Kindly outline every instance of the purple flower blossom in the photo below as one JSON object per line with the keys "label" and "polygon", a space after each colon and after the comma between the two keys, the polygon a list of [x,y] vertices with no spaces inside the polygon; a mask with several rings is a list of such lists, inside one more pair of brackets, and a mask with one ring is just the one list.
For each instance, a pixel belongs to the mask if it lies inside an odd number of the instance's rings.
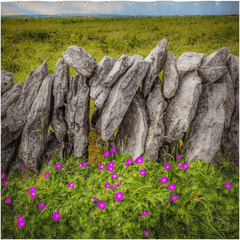
{"label": "purple flower blossom", "polygon": [[110,176],[113,177],[111,178],[115,180],[118,176],[118,174],[114,173]]}
{"label": "purple flower blossom", "polygon": [[23,164],[20,164],[20,166],[25,167]]}
{"label": "purple flower blossom", "polygon": [[117,152],[116,151],[116,147],[113,147],[109,150],[113,153]]}
{"label": "purple flower blossom", "polygon": [[145,175],[146,173],[146,171],[144,169],[139,171],[140,175]]}
{"label": "purple flower blossom", "polygon": [[182,157],[179,153],[177,156],[177,160],[181,159]]}
{"label": "purple flower blossom", "polygon": [[4,179],[4,184],[6,188],[8,185],[8,184]]}
{"label": "purple flower blossom", "polygon": [[49,177],[49,173],[47,173],[43,176],[46,178],[48,178]]}
{"label": "purple flower blossom", "polygon": [[58,221],[60,218],[60,213],[58,212],[54,212],[54,214],[52,216],[53,220]]}
{"label": "purple flower blossom", "polygon": [[127,162],[127,164],[131,165],[132,163],[133,165],[133,160],[132,159],[128,159]]}
{"label": "purple flower blossom", "polygon": [[176,201],[178,199],[177,195],[174,195],[174,193],[171,197],[172,201]]}
{"label": "purple flower blossom", "polygon": [[168,170],[171,169],[171,165],[168,163],[167,162],[164,166],[164,168]]}
{"label": "purple flower blossom", "polygon": [[110,183],[106,183],[105,186],[105,188],[110,188]]}
{"label": "purple flower blossom", "polygon": [[11,202],[11,198],[7,198],[5,201],[5,203],[9,204]]}
{"label": "purple flower blossom", "polygon": [[59,164],[56,164],[55,168],[59,170],[62,168],[62,165],[58,163]]}
{"label": "purple flower blossom", "polygon": [[24,220],[23,216],[21,215],[22,216],[18,216],[16,220],[16,222],[18,222]]}
{"label": "purple flower blossom", "polygon": [[181,162],[180,162],[177,164],[179,168],[182,168]]}
{"label": "purple flower blossom", "polygon": [[117,192],[115,195],[116,200],[121,201],[123,199],[124,195],[122,192]]}
{"label": "purple flower blossom", "polygon": [[136,158],[136,160],[137,164],[141,164],[143,162],[143,158],[139,156],[139,157]]}
{"label": "purple flower blossom", "polygon": [[18,222],[18,228],[20,228],[24,226],[25,224],[26,223],[24,219]]}
{"label": "purple flower blossom", "polygon": [[228,189],[232,188],[231,183],[230,182],[226,182],[224,186]]}
{"label": "purple flower blossom", "polygon": [[150,234],[147,234],[147,237],[150,237]]}
{"label": "purple flower blossom", "polygon": [[45,208],[45,204],[43,203],[39,203],[39,208],[43,210]]}
{"label": "purple flower blossom", "polygon": [[83,162],[82,165],[82,167],[87,167],[88,165],[88,163],[87,162]]}
{"label": "purple flower blossom", "polygon": [[105,166],[102,166],[98,168],[101,170],[105,169]]}
{"label": "purple flower blossom", "polygon": [[126,164],[125,162],[125,166],[128,166],[127,162]]}
{"label": "purple flower blossom", "polygon": [[168,201],[168,198],[165,200]]}
{"label": "purple flower blossom", "polygon": [[162,183],[166,183],[167,181],[167,177],[161,177],[160,180]]}
{"label": "purple flower blossom", "polygon": [[170,185],[169,183],[168,189],[170,190],[174,190],[176,188],[175,184],[171,183]]}
{"label": "purple flower blossom", "polygon": [[112,167],[108,166],[107,169],[109,171],[113,171],[114,169],[114,167]]}
{"label": "purple flower blossom", "polygon": [[148,216],[149,215],[148,211],[144,211],[144,212],[140,214],[143,216]]}
{"label": "purple flower blossom", "polygon": [[143,231],[143,234],[147,234],[147,231]]}
{"label": "purple flower blossom", "polygon": [[91,221],[91,223],[94,223],[94,221]]}
{"label": "purple flower blossom", "polygon": [[189,165],[185,163],[182,165],[183,170],[184,169],[188,169],[189,167]]}
{"label": "purple flower blossom", "polygon": [[105,157],[107,157],[111,154],[110,153],[109,151],[105,151],[104,154]]}
{"label": "purple flower blossom", "polygon": [[5,177],[5,173],[1,173],[1,179],[4,179]]}
{"label": "purple flower blossom", "polygon": [[105,202],[99,202],[98,207],[98,208],[103,209],[107,206],[106,205]]}
{"label": "purple flower blossom", "polygon": [[114,163],[115,162],[111,161],[108,163],[108,167],[114,167]]}
{"label": "purple flower blossom", "polygon": [[68,186],[70,188],[74,189],[75,188],[74,183],[73,181],[69,183]]}

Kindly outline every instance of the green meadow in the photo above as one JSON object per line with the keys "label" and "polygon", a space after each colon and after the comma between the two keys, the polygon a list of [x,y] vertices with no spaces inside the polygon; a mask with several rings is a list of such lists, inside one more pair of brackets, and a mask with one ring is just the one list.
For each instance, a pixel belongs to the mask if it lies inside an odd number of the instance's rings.
{"label": "green meadow", "polygon": [[[89,135],[88,161],[83,163],[81,158],[70,157],[61,161],[58,155],[50,156],[53,161],[52,170],[43,170],[43,174],[35,175],[29,172],[28,177],[21,177],[19,169],[15,169],[11,178],[1,174],[1,207],[1,238],[36,239],[143,239],[147,238],[154,239],[239,239],[239,170],[234,160],[234,153],[221,149],[221,160],[216,171],[201,159],[191,163],[185,164],[187,138],[177,142],[173,152],[168,154],[169,165],[164,164],[159,156],[158,162],[145,162],[145,160],[131,163],[130,156],[115,152],[113,158],[106,153],[109,149],[102,140],[98,142],[100,135],[92,129]],[[25,81],[31,70],[37,69],[46,59],[50,74],[54,74],[55,65],[69,46],[74,45],[81,47],[94,56],[98,64],[105,55],[118,59],[124,54],[131,56],[138,54],[145,58],[162,38],[168,39],[167,50],[172,52],[177,59],[185,52],[205,53],[205,57],[223,47],[228,47],[232,54],[239,56],[239,16],[216,16],[196,17],[108,17],[104,18],[82,17],[60,18],[1,18],[1,69],[13,73],[14,84]],[[90,99],[90,120],[95,108],[93,99]],[[69,67],[71,77],[78,73],[73,68]],[[163,70],[159,75],[162,82]],[[50,125],[48,131],[54,131]]]}

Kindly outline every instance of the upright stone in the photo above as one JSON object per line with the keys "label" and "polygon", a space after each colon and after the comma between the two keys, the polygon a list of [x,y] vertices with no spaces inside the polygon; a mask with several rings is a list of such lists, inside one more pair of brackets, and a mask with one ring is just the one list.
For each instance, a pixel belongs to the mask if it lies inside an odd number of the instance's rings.
{"label": "upright stone", "polygon": [[26,122],[32,105],[36,97],[44,79],[48,74],[48,65],[45,60],[42,65],[35,70],[31,70],[31,71],[24,84],[23,88],[22,93],[18,101],[14,103],[8,108],[7,113],[7,118],[2,122],[1,143],[2,143],[1,148],[3,148],[17,138],[21,133]]}
{"label": "upright stone", "polygon": [[93,71],[97,64],[96,60],[90,53],[86,52],[83,48],[75,46],[70,46],[67,50],[67,51],[63,53],[63,57],[66,63],[72,67],[80,74],[87,77],[88,79],[92,75]]}
{"label": "upright stone", "polygon": [[167,55],[165,64],[164,68],[163,77],[163,83],[164,81],[163,87],[163,91],[164,95],[166,98],[170,98],[174,96],[176,91],[178,87],[179,82],[179,78],[177,68],[177,59],[171,52],[167,51]]}
{"label": "upright stone", "polygon": [[133,57],[129,56],[125,54],[123,54],[115,63],[111,70],[106,78],[104,78],[102,82],[102,86],[107,87],[112,87],[117,81],[120,77],[122,75],[127,71],[127,69],[133,65],[134,61]]}
{"label": "upright stone", "polygon": [[121,123],[127,111],[129,106],[139,87],[148,70],[150,63],[145,61],[136,61],[128,70],[126,73],[121,76],[121,77],[113,87],[106,102],[102,111],[102,115],[97,122],[96,127],[97,131],[101,133],[101,140],[106,141],[113,137],[114,133]]}
{"label": "upright stone", "polygon": [[147,99],[147,111],[149,119],[148,136],[147,134],[146,148],[145,155],[144,157],[145,161],[156,161],[158,160],[159,148],[162,147],[164,139],[165,138],[161,137],[165,135],[165,128],[163,120],[163,116],[164,112],[168,105],[166,101],[164,101],[164,98],[161,92],[159,87],[155,86],[153,90],[149,95]]}
{"label": "upright stone", "polygon": [[190,131],[187,140],[192,139],[186,146],[186,157],[185,159],[187,163],[192,162],[198,159],[204,159],[206,163],[213,163],[219,161],[218,153],[220,146],[222,134],[224,126],[225,116],[225,112],[223,104],[227,96],[227,83],[215,83],[210,85],[203,88],[203,91],[199,99],[198,109],[195,117],[191,125]]}
{"label": "upright stone", "polygon": [[195,116],[199,98],[202,90],[201,80],[198,75],[196,70],[191,72],[181,79],[178,89],[175,96],[171,99],[166,113],[163,117],[166,131],[166,136],[165,141],[169,143],[173,142],[172,138],[175,140],[182,139],[184,134],[187,130],[190,122]]}
{"label": "upright stone", "polygon": [[94,71],[89,81],[89,85],[91,85],[90,96],[93,100],[95,100],[94,104],[96,108],[101,108],[105,102],[105,101],[107,98],[111,89],[110,87],[106,87],[102,86],[102,83],[112,69],[114,65],[117,61],[116,59],[111,57],[105,56],[100,62],[94,70]]}
{"label": "upright stone", "polygon": [[14,85],[11,90],[8,91],[3,94],[1,98],[1,116],[2,118],[6,114],[9,107],[10,106],[14,103],[18,101],[21,95],[23,88],[24,84],[23,82],[19,82],[19,83]]}
{"label": "upright stone", "polygon": [[229,48],[225,47],[223,47],[205,58],[204,58],[202,63],[198,70],[199,75],[202,77],[203,81],[202,83],[206,83],[208,84],[212,83],[216,81],[226,73],[227,69],[226,64],[227,66],[227,62],[229,55]]}
{"label": "upright stone", "polygon": [[68,92],[68,83],[70,79],[69,72],[69,67],[66,63],[63,58],[62,59],[61,57],[55,66],[54,78],[55,77],[53,88],[54,102],[54,109],[56,109],[63,106],[65,101],[65,97]]}
{"label": "upright stone", "polygon": [[21,142],[19,149],[19,158],[23,160],[24,164],[34,173],[36,174],[39,167],[40,161],[40,156],[44,149],[47,142],[48,127],[52,113],[53,107],[53,98],[52,91],[54,79],[54,74],[49,74],[44,80],[36,98],[33,103],[25,126],[23,130]]}
{"label": "upright stone", "polygon": [[38,70],[31,70],[31,71],[25,82],[22,93],[18,101],[10,106],[7,113],[7,117],[9,122],[8,127],[9,125],[9,130],[12,132],[17,130],[26,123],[28,115],[30,111],[32,105],[36,97],[44,79],[49,74],[47,62],[44,60],[43,64],[36,69]]}
{"label": "upright stone", "polygon": [[90,89],[87,83],[87,78],[82,75],[78,74],[70,78],[70,86],[69,91],[66,98],[67,100],[67,113],[65,117],[65,120],[68,126],[68,137],[70,137],[70,141],[73,146],[74,144],[74,156],[78,158],[82,157],[86,159],[87,154],[84,154],[86,150],[88,145],[87,140],[90,129],[89,121],[90,99]]}
{"label": "upright stone", "polygon": [[14,84],[14,80],[13,76],[11,72],[7,72],[6,70],[1,70],[1,95],[2,95],[10,89]]}
{"label": "upright stone", "polygon": [[116,144],[116,149],[118,153],[130,155],[134,162],[138,156],[140,156],[144,153],[148,131],[148,119],[146,106],[146,102],[141,95],[142,94],[137,93],[133,99],[126,113],[117,133],[115,142]]}
{"label": "upright stone", "polygon": [[181,78],[185,76],[192,71],[197,70],[198,70],[201,65],[202,62],[205,55],[206,54],[191,52],[184,52],[177,60],[177,68],[180,79]]}
{"label": "upright stone", "polygon": [[150,66],[148,71],[143,81],[143,89],[144,99],[146,99],[150,92],[153,84],[158,75],[162,70],[165,63],[166,58],[167,54],[166,50],[168,42],[168,40],[164,38],[163,40],[160,40],[156,48],[152,49],[150,53],[144,60],[145,61],[150,63]]}
{"label": "upright stone", "polygon": [[235,104],[235,98],[233,86],[233,82],[228,71],[226,71],[224,75],[219,79],[215,82],[220,83],[227,83],[227,95],[226,99],[223,104],[225,112],[225,122],[224,124],[226,128],[229,128],[231,119]]}

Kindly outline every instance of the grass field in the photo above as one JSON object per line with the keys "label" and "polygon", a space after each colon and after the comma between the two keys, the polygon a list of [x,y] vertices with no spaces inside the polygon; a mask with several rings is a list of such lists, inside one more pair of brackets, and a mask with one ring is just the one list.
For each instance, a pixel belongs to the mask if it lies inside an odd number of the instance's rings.
{"label": "grass field", "polygon": [[[89,137],[89,166],[78,167],[82,160],[72,157],[60,163],[57,156],[52,157],[54,161],[53,168],[47,171],[43,171],[45,175],[33,176],[24,180],[19,177],[19,170],[14,170],[14,176],[9,179],[2,175],[1,188],[6,193],[1,195],[1,238],[62,238],[83,238],[87,239],[106,238],[116,239],[123,238],[190,238],[217,239],[221,238],[232,239],[239,238],[239,169],[234,163],[232,153],[224,152],[217,173],[210,167],[199,160],[184,166],[186,141],[176,147],[176,151],[170,158],[171,169],[162,163],[152,162],[133,163],[125,164],[131,156],[120,155],[116,152],[114,158],[102,156],[106,149],[96,146],[96,142],[99,137],[97,132],[91,131]],[[167,50],[172,52],[177,58],[185,52],[205,53],[205,57],[223,47],[228,47],[233,55],[239,56],[239,17],[217,16],[207,17],[166,17],[92,18],[77,17],[67,18],[1,18],[1,69],[12,72],[15,84],[19,82],[24,82],[32,69],[37,69],[46,59],[50,74],[54,74],[55,65],[69,46],[75,45],[83,48],[97,59],[98,64],[105,55],[118,59],[124,54],[131,56],[138,54],[145,58],[161,39],[168,38]],[[90,100],[90,120],[95,109],[93,99]],[[69,67],[71,77],[78,74],[73,68]],[[112,170],[107,169],[110,160],[115,164]],[[102,171],[99,163],[106,167]],[[159,75],[162,82],[162,71]],[[111,188],[105,187],[108,182]],[[118,198],[119,193],[122,199]]]}

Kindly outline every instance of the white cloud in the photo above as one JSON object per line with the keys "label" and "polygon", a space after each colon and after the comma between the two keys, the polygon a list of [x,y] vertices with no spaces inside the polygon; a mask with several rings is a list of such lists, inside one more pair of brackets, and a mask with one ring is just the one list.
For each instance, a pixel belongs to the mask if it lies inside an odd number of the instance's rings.
{"label": "white cloud", "polygon": [[17,11],[13,8],[8,7],[3,5],[1,5],[1,16],[12,15],[26,15],[25,13],[19,12]]}

